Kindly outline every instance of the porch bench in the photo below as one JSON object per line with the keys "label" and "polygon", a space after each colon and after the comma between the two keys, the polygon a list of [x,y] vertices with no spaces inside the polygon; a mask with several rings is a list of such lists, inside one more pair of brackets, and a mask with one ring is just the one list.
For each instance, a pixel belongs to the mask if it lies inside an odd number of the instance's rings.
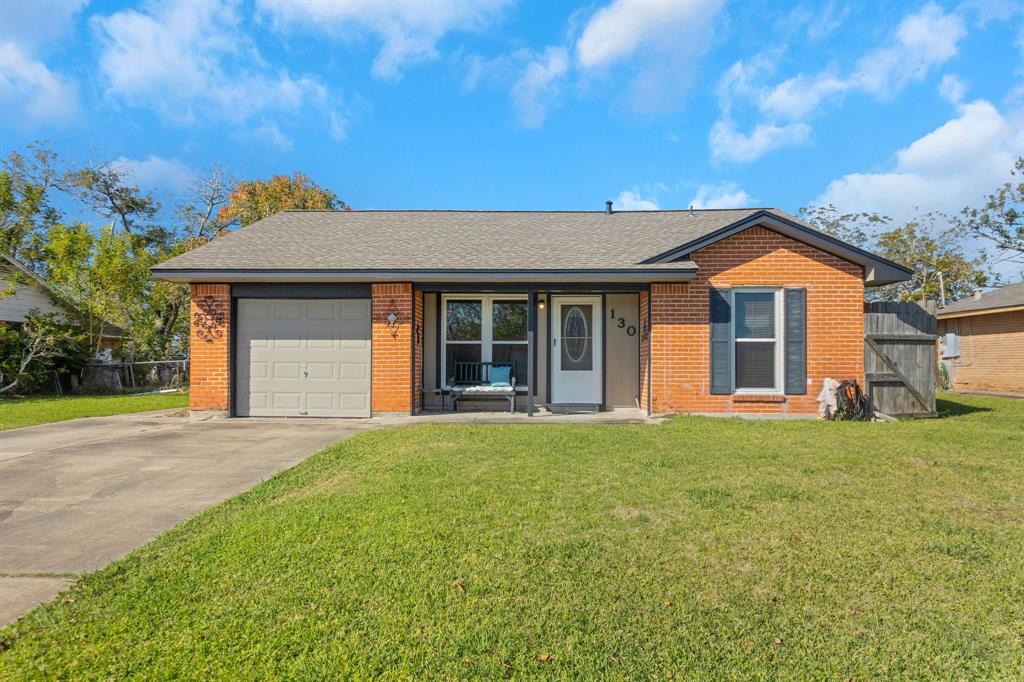
{"label": "porch bench", "polygon": [[[473,362],[461,361],[455,363],[454,373],[449,379],[452,409],[457,412],[458,406],[458,401],[463,398],[474,399],[501,398],[507,399],[510,404],[510,413],[515,413],[516,383],[513,363],[507,362]],[[491,373],[493,369],[509,368],[509,385],[491,385]]]}

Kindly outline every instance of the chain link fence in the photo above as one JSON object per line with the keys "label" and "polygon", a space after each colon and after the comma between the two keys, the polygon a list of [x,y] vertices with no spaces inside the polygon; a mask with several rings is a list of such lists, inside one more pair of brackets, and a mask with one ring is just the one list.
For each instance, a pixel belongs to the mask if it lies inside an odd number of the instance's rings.
{"label": "chain link fence", "polygon": [[128,361],[87,364],[83,369],[81,379],[81,389],[87,392],[101,391],[108,392],[127,392],[181,389],[189,387],[189,359],[129,362]]}

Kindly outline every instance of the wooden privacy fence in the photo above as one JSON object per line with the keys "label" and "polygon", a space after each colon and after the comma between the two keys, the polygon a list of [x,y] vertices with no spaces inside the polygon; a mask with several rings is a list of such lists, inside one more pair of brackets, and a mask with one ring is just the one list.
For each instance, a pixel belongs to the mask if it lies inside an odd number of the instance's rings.
{"label": "wooden privacy fence", "polygon": [[927,301],[920,303],[869,303],[865,305],[864,328],[865,332],[864,353],[864,367],[867,393],[875,410],[896,417],[931,417],[936,415],[936,331],[935,302]]}

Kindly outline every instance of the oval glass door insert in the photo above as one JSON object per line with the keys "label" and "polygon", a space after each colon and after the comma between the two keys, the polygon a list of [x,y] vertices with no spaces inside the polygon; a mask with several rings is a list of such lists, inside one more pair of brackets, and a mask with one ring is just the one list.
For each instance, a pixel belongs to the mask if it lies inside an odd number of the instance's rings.
{"label": "oval glass door insert", "polygon": [[562,344],[560,358],[562,371],[588,371],[593,369],[592,334],[591,336],[593,305],[573,305],[561,307]]}

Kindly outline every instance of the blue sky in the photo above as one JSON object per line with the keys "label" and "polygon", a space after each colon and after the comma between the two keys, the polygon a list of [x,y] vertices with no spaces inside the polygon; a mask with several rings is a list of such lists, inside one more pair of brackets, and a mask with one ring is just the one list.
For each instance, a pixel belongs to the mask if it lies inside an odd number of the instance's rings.
{"label": "blue sky", "polygon": [[508,2],[332,3],[305,1],[118,3],[0,1],[0,97],[3,153],[45,138],[64,156],[78,161],[119,159],[124,168],[170,203],[192,175],[217,163],[242,179],[301,170],[358,208],[601,209],[608,198],[619,208],[773,206],[792,211],[813,202],[833,202],[844,210],[871,210],[905,218],[918,206],[953,211],[978,200],[1007,176],[1014,157],[1024,152],[1024,16],[1021,3],[672,3],[640,2],[544,3]]}

